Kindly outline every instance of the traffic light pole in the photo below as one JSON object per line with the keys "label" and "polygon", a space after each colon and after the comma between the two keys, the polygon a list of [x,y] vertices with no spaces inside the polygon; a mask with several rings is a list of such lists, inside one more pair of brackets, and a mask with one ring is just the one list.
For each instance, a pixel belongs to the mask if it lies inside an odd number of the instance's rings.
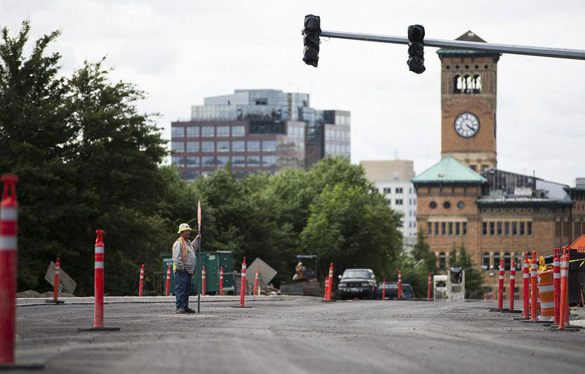
{"label": "traffic light pole", "polygon": [[[424,38],[424,46],[456,49],[485,51],[512,54],[559,58],[581,60],[585,60],[585,50],[581,50],[554,48],[522,46],[463,41],[449,40],[430,39]],[[319,36],[324,37],[385,43],[398,44],[409,44],[408,38],[391,36],[362,34],[347,33],[327,31],[322,31]]]}

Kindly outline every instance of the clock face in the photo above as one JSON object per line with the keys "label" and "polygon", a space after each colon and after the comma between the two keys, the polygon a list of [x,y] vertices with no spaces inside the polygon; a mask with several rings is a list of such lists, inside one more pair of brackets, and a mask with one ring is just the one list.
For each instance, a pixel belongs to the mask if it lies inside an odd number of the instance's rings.
{"label": "clock face", "polygon": [[479,120],[474,114],[468,112],[464,112],[457,116],[454,123],[455,130],[458,135],[465,138],[470,138],[474,136],[478,133],[480,125]]}

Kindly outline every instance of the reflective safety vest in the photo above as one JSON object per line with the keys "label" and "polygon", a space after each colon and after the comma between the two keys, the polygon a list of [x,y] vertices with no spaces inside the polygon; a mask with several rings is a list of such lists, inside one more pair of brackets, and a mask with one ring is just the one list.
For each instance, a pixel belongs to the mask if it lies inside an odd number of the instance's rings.
{"label": "reflective safety vest", "polygon": [[[179,242],[181,247],[181,251],[182,259],[183,262],[186,262],[188,253],[187,242],[183,237],[179,237],[174,243]],[[176,269],[176,264],[173,260],[173,270],[175,273]],[[174,245],[173,243],[173,247],[174,249]]]}

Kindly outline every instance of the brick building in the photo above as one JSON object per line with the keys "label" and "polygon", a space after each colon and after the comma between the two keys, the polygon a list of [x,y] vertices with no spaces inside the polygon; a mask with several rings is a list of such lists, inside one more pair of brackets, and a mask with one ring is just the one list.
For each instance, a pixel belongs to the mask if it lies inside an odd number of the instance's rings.
{"label": "brick building", "polygon": [[[463,244],[472,257],[476,265],[484,270],[486,284],[496,288],[498,274],[494,271],[503,257],[508,270],[513,258],[519,270],[525,252],[536,250],[538,255],[550,255],[553,248],[569,244],[585,232],[585,188],[565,185],[497,169],[497,106],[497,65],[499,53],[441,49],[437,52],[442,64],[441,100],[442,116],[441,154],[442,160],[411,180],[417,191],[417,219],[419,229],[425,230],[431,250],[437,255],[439,268],[449,268],[448,255],[453,247]],[[485,42],[470,30],[457,39],[466,41]],[[522,291],[521,272],[517,272],[516,292]]]}

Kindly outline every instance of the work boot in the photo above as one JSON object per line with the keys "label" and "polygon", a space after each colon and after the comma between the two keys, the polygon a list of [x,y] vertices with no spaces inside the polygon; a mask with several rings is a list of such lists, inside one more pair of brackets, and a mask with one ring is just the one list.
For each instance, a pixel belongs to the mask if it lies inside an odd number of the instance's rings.
{"label": "work boot", "polygon": [[176,314],[183,314],[187,313],[186,309],[184,308],[179,308],[176,310]]}
{"label": "work boot", "polygon": [[185,313],[191,314],[196,313],[196,311],[188,307],[186,308],[185,309]]}

